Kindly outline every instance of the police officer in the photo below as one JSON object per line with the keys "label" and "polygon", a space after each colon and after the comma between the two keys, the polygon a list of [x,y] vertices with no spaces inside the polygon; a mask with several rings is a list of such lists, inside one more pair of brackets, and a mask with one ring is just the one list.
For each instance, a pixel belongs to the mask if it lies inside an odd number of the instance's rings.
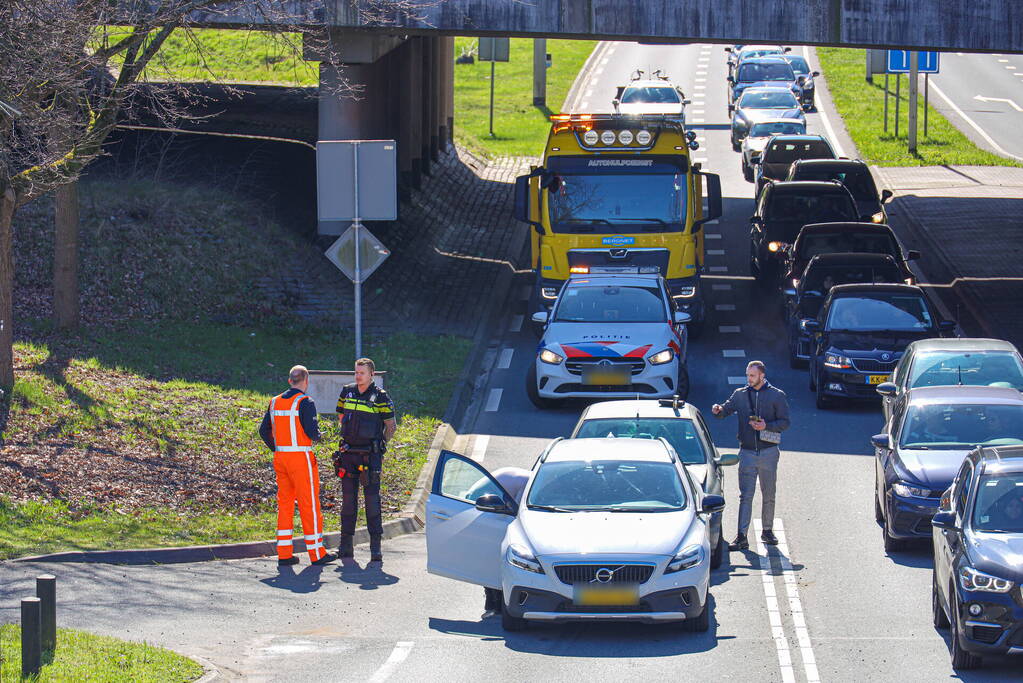
{"label": "police officer", "polygon": [[358,512],[358,491],[361,483],[364,492],[367,523],[370,539],[371,561],[382,561],[381,541],[383,532],[380,493],[382,462],[386,442],[392,438],[396,429],[393,403],[387,393],[373,382],[375,364],[370,358],[359,358],[355,364],[355,382],[344,386],[340,394],[337,407],[341,429],[341,443],[334,459],[336,472],[342,480],[341,537],[339,551],[340,557],[353,557],[353,539]]}

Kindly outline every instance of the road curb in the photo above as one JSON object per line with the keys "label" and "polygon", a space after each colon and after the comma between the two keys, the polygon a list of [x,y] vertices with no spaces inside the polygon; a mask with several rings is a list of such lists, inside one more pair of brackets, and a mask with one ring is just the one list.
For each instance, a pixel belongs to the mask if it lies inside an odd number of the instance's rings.
{"label": "road curb", "polygon": [[220,679],[222,675],[220,669],[214,664],[205,658],[195,655],[185,655],[202,666],[205,672],[202,676],[192,683],[212,683]]}

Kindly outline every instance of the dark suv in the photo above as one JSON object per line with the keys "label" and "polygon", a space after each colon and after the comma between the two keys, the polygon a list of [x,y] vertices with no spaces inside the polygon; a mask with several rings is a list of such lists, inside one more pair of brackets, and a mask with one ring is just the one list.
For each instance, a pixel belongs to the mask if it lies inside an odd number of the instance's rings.
{"label": "dark suv", "polygon": [[761,283],[774,283],[782,273],[787,250],[805,225],[824,222],[856,220],[856,208],[852,196],[841,184],[834,182],[798,182],[769,183],[759,196],[754,215],[750,217],[751,228],[750,271]]}
{"label": "dark suv", "polygon": [[940,629],[951,627],[951,656],[953,669],[974,669],[982,663],[982,656],[1023,652],[1023,565],[1019,560],[1023,543],[1023,445],[975,449],[964,461],[952,485],[942,498],[932,522],[934,565],[932,584],[932,605],[934,625]]}
{"label": "dark suv", "polygon": [[739,98],[745,89],[751,87],[787,87],[798,99],[801,95],[801,89],[796,76],[790,64],[780,56],[767,56],[745,59],[735,67],[735,74],[727,77],[729,85],[729,95],[728,104],[734,104]]}
{"label": "dark suv", "polygon": [[919,287],[902,284],[847,284],[833,287],[827,297],[816,320],[804,320],[801,325],[803,331],[812,337],[809,386],[816,394],[817,408],[827,408],[833,398],[856,399],[876,399],[876,385],[890,380],[892,370],[909,343],[918,339],[949,335],[955,327],[954,322],[942,320]]}
{"label": "dark suv", "polygon": [[912,284],[913,274],[907,265],[908,261],[918,259],[921,255],[915,250],[904,251],[902,246],[889,226],[869,223],[845,223],[835,222],[805,225],[787,251],[786,278],[798,278],[813,257],[820,254],[850,252],[885,254],[891,256],[899,266],[907,283]]}
{"label": "dark suv", "polygon": [[765,184],[770,180],[780,181],[786,178],[792,163],[801,159],[835,159],[836,155],[828,140],[822,135],[778,135],[772,137],[759,157],[750,161],[756,166],[755,177],[755,197],[758,197]]}
{"label": "dark suv", "polygon": [[861,160],[845,159],[800,159],[791,164],[786,180],[809,180],[822,181],[831,180],[840,182],[849,189],[857,204],[859,214],[874,223],[888,223],[887,216],[883,206],[894,194],[886,188],[879,196],[874,179],[866,163]]}

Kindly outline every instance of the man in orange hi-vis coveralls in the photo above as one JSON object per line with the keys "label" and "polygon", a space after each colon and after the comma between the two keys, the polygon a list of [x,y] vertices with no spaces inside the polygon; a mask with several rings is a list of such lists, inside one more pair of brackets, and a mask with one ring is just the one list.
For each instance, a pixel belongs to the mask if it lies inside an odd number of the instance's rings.
{"label": "man in orange hi-vis coveralls", "polygon": [[305,393],[308,389],[309,373],[304,366],[296,365],[289,372],[289,389],[271,400],[259,429],[260,437],[274,453],[273,465],[278,485],[277,553],[279,566],[295,565],[299,561],[293,554],[294,507],[297,501],[306,547],[313,565],[322,565],[336,560],[338,555],[325,552],[323,537],[323,519],[319,496],[319,479],[317,463],[312,447],[313,442],[320,441],[316,409],[312,399]]}

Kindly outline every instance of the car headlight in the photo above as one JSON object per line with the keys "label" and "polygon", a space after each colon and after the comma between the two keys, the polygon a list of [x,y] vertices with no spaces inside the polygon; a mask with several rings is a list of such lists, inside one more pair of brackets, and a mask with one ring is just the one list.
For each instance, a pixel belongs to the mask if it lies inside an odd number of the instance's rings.
{"label": "car headlight", "polygon": [[971,591],[977,591],[997,593],[1007,593],[1012,589],[1013,585],[1012,581],[993,576],[977,570],[969,566],[963,566],[959,571],[959,578],[960,584],[964,590]]}
{"label": "car headlight", "polygon": [[525,546],[521,544],[513,543],[508,546],[507,555],[507,560],[509,564],[534,573],[544,574],[545,572],[533,553]]}
{"label": "car headlight", "polygon": [[872,222],[875,223],[883,223],[884,219],[884,212],[879,211],[871,216]]}
{"label": "car headlight", "polygon": [[544,299],[553,300],[557,298],[558,291],[556,287],[542,287],[540,291],[541,291],[541,295]]}
{"label": "car headlight", "polygon": [[652,365],[658,365],[667,363],[674,359],[674,351],[670,348],[661,351],[649,357],[648,360]]}
{"label": "car headlight", "polygon": [[666,574],[685,570],[696,566],[702,563],[706,557],[702,545],[691,545],[679,551],[669,563],[665,570]]}
{"label": "car headlight", "polygon": [[539,355],[540,360],[545,363],[556,365],[561,363],[564,359],[563,357],[549,349],[543,349]]}
{"label": "car headlight", "polygon": [[696,291],[696,286],[684,286],[679,288],[672,295],[673,298],[694,298]]}
{"label": "car headlight", "polygon": [[775,253],[785,250],[788,246],[788,244],[783,242],[777,241],[772,241],[768,243],[768,251]]}
{"label": "car headlight", "polygon": [[892,489],[895,494],[902,497],[925,498],[931,497],[931,493],[930,489],[920,488],[912,486],[902,482],[896,482],[892,484]]}
{"label": "car headlight", "polygon": [[827,367],[839,369],[850,369],[852,366],[851,360],[846,356],[835,354],[825,354],[825,361],[824,365]]}

